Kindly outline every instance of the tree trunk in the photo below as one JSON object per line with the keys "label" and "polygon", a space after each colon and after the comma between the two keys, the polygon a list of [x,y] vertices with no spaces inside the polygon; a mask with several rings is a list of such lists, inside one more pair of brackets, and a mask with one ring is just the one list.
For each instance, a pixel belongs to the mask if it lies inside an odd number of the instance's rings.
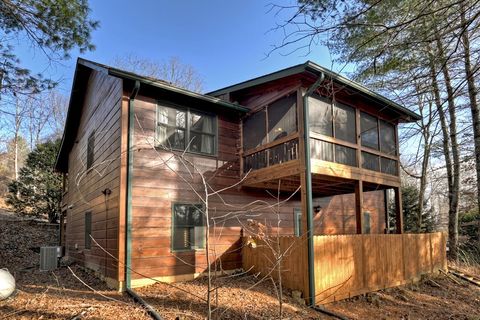
{"label": "tree trunk", "polygon": [[459,191],[460,169],[460,158],[457,137],[456,115],[454,91],[452,85],[447,60],[445,56],[444,48],[440,38],[437,32],[436,39],[437,48],[444,78],[447,95],[448,111],[450,119],[449,128],[449,134],[451,146],[453,167],[452,186],[449,207],[449,254],[450,258],[456,260],[458,256],[458,211]]}
{"label": "tree trunk", "polygon": [[456,255],[456,247],[458,243],[458,233],[452,232],[458,229],[451,228],[450,224],[451,220],[452,203],[453,195],[455,192],[453,188],[453,170],[452,159],[450,151],[450,139],[449,130],[445,113],[442,105],[439,85],[437,79],[437,73],[433,57],[430,57],[430,72],[435,103],[439,116],[442,132],[443,142],[442,144],[446,167],[448,191],[449,213],[449,225],[448,229],[449,235],[449,241],[450,255],[453,248],[455,257]]}
{"label": "tree trunk", "polygon": [[[471,114],[472,116],[472,123],[474,140],[477,186],[477,205],[480,211],[480,112],[477,101],[477,90],[474,77],[474,73],[472,69],[470,57],[470,41],[468,27],[465,16],[466,12],[462,4],[461,13],[461,24],[464,31],[462,36],[464,59],[464,66],[467,83]],[[478,245],[480,249],[480,226],[478,232],[479,238]]]}

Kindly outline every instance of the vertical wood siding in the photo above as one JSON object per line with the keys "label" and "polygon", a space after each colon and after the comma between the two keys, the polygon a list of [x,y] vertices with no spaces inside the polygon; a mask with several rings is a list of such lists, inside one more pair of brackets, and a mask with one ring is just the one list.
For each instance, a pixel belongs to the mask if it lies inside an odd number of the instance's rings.
{"label": "vertical wood siding", "polygon": [[[314,236],[315,300],[317,304],[323,304],[378,290],[403,284],[410,281],[418,280],[421,275],[436,272],[440,269],[446,270],[447,266],[446,253],[446,236],[443,232],[429,234],[356,235]],[[282,265],[282,280],[285,286],[291,289],[300,290],[304,293],[304,298],[307,291],[307,272],[306,245],[301,246],[302,238],[294,237],[280,237],[281,252],[286,252]],[[252,272],[259,272],[263,275],[270,275],[277,280],[277,272],[271,272],[274,266],[272,251],[265,243],[264,239],[244,237],[245,246],[242,250],[243,260],[243,268]],[[298,246],[298,250],[286,250]],[[274,243],[277,239],[269,239]]]}

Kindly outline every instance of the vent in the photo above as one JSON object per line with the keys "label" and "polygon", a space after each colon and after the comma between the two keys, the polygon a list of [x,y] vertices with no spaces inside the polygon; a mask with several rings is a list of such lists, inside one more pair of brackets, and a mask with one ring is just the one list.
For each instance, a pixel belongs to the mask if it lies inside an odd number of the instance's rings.
{"label": "vent", "polygon": [[48,271],[56,269],[58,265],[58,261],[59,251],[61,252],[61,247],[55,246],[51,246],[47,247],[41,247],[40,250],[40,271]]}

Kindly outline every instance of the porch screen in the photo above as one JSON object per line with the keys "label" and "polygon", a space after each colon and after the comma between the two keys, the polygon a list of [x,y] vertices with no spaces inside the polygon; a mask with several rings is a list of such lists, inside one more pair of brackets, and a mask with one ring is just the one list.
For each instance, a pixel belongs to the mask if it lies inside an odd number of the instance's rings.
{"label": "porch screen", "polygon": [[290,96],[282,98],[269,105],[267,109],[268,113],[268,132],[269,142],[275,141],[297,131],[296,114],[296,95],[290,95]]}
{"label": "porch screen", "polygon": [[366,152],[361,151],[362,159],[362,168],[363,168],[375,171],[380,171],[379,156]]}
{"label": "porch screen", "polygon": [[255,113],[250,116],[243,121],[243,140],[244,150],[252,149],[267,143],[266,120],[266,110],[262,110]]}
{"label": "porch screen", "polygon": [[335,138],[339,139],[353,143],[356,143],[355,124],[355,109],[351,107],[339,103],[335,103],[334,112],[334,132]]}
{"label": "porch screen", "polygon": [[362,146],[368,147],[379,150],[379,145],[378,138],[379,140],[378,131],[378,125],[377,118],[366,113],[362,112],[361,115],[361,142]]}
{"label": "porch screen", "polygon": [[173,207],[172,232],[172,248],[174,251],[200,249],[205,247],[205,222],[203,210],[201,205],[185,204],[174,204]]}
{"label": "porch screen", "polygon": [[333,123],[332,106],[332,102],[329,100],[319,96],[309,97],[309,110],[310,130],[316,133],[328,136],[333,136]]}
{"label": "porch screen", "polygon": [[396,145],[395,130],[395,126],[385,121],[381,120],[379,121],[380,125],[380,149],[381,151],[391,155],[396,155]]}

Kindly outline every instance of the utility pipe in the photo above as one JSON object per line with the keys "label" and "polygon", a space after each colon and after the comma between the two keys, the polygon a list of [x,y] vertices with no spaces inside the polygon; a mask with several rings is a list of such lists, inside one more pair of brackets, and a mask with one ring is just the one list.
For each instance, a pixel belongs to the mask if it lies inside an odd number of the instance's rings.
{"label": "utility pipe", "polygon": [[324,81],[325,77],[324,72],[321,72],[315,83],[309,87],[303,97],[303,136],[304,140],[305,172],[306,198],[307,229],[308,255],[309,294],[308,300],[310,306],[315,306],[315,287],[314,264],[314,259],[313,226],[313,209],[312,188],[311,165],[310,139],[308,98],[319,86]]}

